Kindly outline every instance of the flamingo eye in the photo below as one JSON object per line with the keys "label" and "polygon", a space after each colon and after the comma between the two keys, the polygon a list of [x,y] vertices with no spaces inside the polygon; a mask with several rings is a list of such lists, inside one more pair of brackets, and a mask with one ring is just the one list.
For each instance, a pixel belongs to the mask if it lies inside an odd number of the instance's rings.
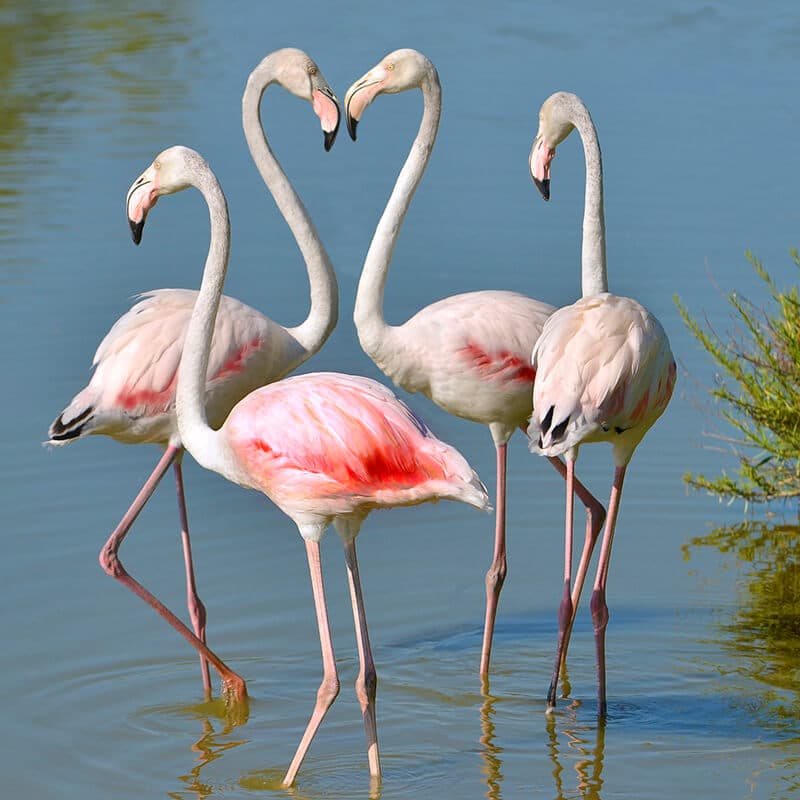
{"label": "flamingo eye", "polygon": [[387,63],[385,66],[386,70],[389,71],[393,71],[395,68],[395,64],[393,63]]}
{"label": "flamingo eye", "polygon": [[161,166],[160,162],[161,161],[158,160],[154,161],[153,166],[155,170],[160,170]]}

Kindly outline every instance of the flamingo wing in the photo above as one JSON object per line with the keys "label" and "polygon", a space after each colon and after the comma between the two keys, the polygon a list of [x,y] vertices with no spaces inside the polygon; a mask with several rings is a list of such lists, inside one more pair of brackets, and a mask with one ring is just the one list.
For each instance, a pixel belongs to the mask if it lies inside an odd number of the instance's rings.
{"label": "flamingo wing", "polygon": [[483,509],[488,504],[484,486],[457,450],[437,439],[412,411],[381,384],[366,378],[335,373],[312,373],[291,377],[250,394],[234,408],[223,428],[248,485],[264,492],[289,514],[305,508],[324,509],[332,516],[387,505],[415,504],[438,498],[461,499]]}
{"label": "flamingo wing", "polygon": [[[74,397],[50,428],[51,441],[56,444],[91,433],[110,435],[123,441],[165,441],[174,427],[173,417],[176,382],[186,329],[197,295],[197,291],[182,289],[160,289],[141,294],[133,307],[116,321],[99,345],[93,360],[94,373],[88,385]],[[249,306],[225,295],[221,300],[208,367],[209,392],[219,393],[226,382],[231,382],[262,358],[266,344],[283,329]],[[226,411],[247,391],[257,384],[251,379],[241,392],[230,399]],[[261,383],[270,372],[258,369]]]}
{"label": "flamingo wing", "polygon": [[379,368],[396,384],[411,392],[421,392],[450,414],[486,424],[500,420],[508,421],[512,429],[526,421],[530,411],[534,372],[531,362],[531,351],[554,307],[519,294],[506,291],[481,291],[454,295],[425,307],[401,326],[387,329],[383,343],[372,356]]}

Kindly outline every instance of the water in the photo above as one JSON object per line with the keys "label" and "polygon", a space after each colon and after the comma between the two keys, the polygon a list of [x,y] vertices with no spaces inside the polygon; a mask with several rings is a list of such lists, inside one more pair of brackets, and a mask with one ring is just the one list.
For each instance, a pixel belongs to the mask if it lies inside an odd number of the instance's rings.
{"label": "water", "polygon": [[[41,447],[48,423],[87,379],[94,347],[136,292],[160,286],[196,286],[207,242],[206,215],[196,192],[162,202],[140,249],[134,248],[122,216],[128,185],[162,148],[184,142],[206,154],[229,195],[234,257],[226,291],[293,325],[306,314],[307,288],[296,248],[252,167],[240,129],[240,99],[247,73],[270,50],[291,44],[308,50],[339,95],[389,49],[413,45],[437,63],[444,87],[444,113],[434,158],[402,232],[387,290],[387,316],[400,322],[427,302],[464,289],[510,288],[563,304],[577,289],[583,169],[578,141],[566,141],[554,167],[553,198],[548,206],[531,186],[526,161],[540,102],[557,88],[577,91],[588,103],[598,127],[606,168],[606,214],[611,288],[643,300],[662,319],[679,362],[679,385],[671,405],[637,453],[627,481],[609,591],[609,721],[597,729],[591,625],[582,607],[570,653],[571,700],[561,701],[554,719],[543,715],[560,589],[562,485],[513,441],[509,483],[510,570],[500,607],[490,696],[482,696],[477,678],[484,573],[490,559],[491,519],[454,504],[374,514],[358,544],[380,688],[377,702],[385,779],[381,791],[369,788],[360,714],[351,689],[357,665],[341,548],[332,534],[323,544],[334,640],[343,691],[316,739],[292,795],[299,797],[786,797],[799,784],[796,664],[784,633],[792,604],[775,606],[775,574],[751,552],[722,552],[713,532],[742,519],[742,510],[684,490],[680,475],[736,467],[730,453],[707,449],[704,431],[723,428],[707,413],[713,368],[683,327],[671,298],[677,292],[694,312],[723,332],[730,321],[724,294],[735,289],[760,302],[761,286],[742,255],[751,248],[784,286],[796,279],[786,251],[798,244],[797,80],[800,14],[791,3],[597,4],[496,2],[491,12],[457,4],[214,4],[141,2],[126,11],[98,3],[7,4],[0,11],[0,335],[5,375],[1,580],[3,588],[3,745],[0,760],[4,796],[29,798],[283,796],[277,786],[300,736],[322,671],[302,543],[285,517],[256,495],[186,463],[186,482],[201,596],[209,608],[209,643],[248,680],[251,700],[248,720],[229,720],[219,702],[203,703],[196,658],[180,638],[97,567],[97,552],[151,467],[155,448],[131,448],[98,437],[61,451]],[[275,150],[315,218],[341,280],[341,324],[308,369],[336,369],[380,377],[358,347],[350,315],[360,265],[380,209],[418,124],[418,93],[380,98],[359,130],[358,144],[343,135],[328,155],[308,108],[272,89],[264,102],[264,117]],[[138,521],[122,552],[127,568],[177,611],[184,607],[174,492],[166,481]],[[409,400],[440,436],[455,443],[490,483],[495,462],[488,432],[443,414],[421,397]],[[582,478],[606,498],[612,470],[609,451],[586,447],[580,462]],[[782,609],[764,635],[765,609]]]}

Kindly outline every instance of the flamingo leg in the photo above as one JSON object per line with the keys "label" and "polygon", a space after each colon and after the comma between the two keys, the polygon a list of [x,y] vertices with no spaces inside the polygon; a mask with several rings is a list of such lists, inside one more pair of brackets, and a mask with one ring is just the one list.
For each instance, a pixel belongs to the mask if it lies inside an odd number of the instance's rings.
{"label": "flamingo leg", "polygon": [[[191,543],[189,534],[188,519],[182,473],[182,461],[183,449],[177,453],[173,463],[181,527],[181,535],[184,557],[187,593],[187,604],[190,618],[195,634],[202,642],[206,644],[206,610],[197,593],[192,557]],[[207,659],[201,651],[199,655],[204,692],[207,701],[211,696],[211,686],[209,668]]]}
{"label": "flamingo leg", "polygon": [[496,500],[496,521],[493,560],[485,576],[486,594],[486,610],[480,668],[480,675],[485,681],[488,676],[494,628],[499,596],[507,574],[506,543],[506,482],[507,460],[507,443],[496,444],[496,473],[497,477]]}
{"label": "flamingo leg", "polygon": [[604,719],[607,715],[605,657],[605,634],[609,618],[606,596],[606,587],[611,551],[622,491],[626,465],[615,467],[614,477],[608,509],[608,514],[598,564],[598,569],[590,605],[594,629],[597,662],[598,684],[598,716]]}
{"label": "flamingo leg", "polygon": [[340,687],[328,619],[322,574],[319,543],[305,540],[306,550],[310,573],[322,653],[323,669],[323,679],[318,690],[315,706],[303,736],[298,746],[293,759],[283,781],[283,785],[288,787],[293,784],[300,767],[319,726],[338,695]]}
{"label": "flamingo leg", "polygon": [[[576,613],[593,551],[606,517],[606,511],[604,507],[580,481],[573,475],[575,493],[584,505],[586,509],[586,526],[584,543],[572,590],[572,617],[565,633],[561,667],[562,674],[566,667],[566,657]],[[567,469],[563,461],[556,457],[548,457],[549,461],[559,473],[566,479]]]}
{"label": "flamingo leg", "polygon": [[105,572],[119,581],[143,600],[157,612],[215,667],[221,678],[224,692],[229,699],[235,702],[245,701],[247,696],[246,685],[243,679],[233,671],[215,654],[171,611],[127,572],[120,561],[118,551],[127,534],[144,506],[152,495],[156,487],[178,455],[181,448],[169,446],[118,525],[109,538],[99,554],[100,563]]}
{"label": "flamingo leg", "polygon": [[381,772],[377,733],[376,704],[377,674],[371,650],[358,567],[355,542],[355,538],[345,541],[344,546],[355,628],[360,667],[355,686],[364,721],[367,743],[370,774],[373,778],[380,778]]}
{"label": "flamingo leg", "polygon": [[551,713],[555,708],[558,679],[561,667],[567,632],[571,625],[574,618],[571,588],[573,532],[574,498],[574,459],[568,459],[566,466],[566,498],[564,560],[564,589],[558,613],[558,635],[553,674],[547,695],[547,713]]}

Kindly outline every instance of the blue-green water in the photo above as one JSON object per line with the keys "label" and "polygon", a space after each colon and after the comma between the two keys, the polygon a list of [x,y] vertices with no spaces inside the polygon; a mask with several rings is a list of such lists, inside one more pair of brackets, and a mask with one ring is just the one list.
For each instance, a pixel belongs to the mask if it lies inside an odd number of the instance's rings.
{"label": "blue-green water", "polygon": [[[620,4],[499,2],[473,13],[462,3],[349,4],[142,2],[124,8],[91,2],[6,4],[0,8],[0,336],[3,358],[2,560],[2,794],[19,798],[273,797],[308,717],[322,669],[303,547],[291,523],[264,500],[186,462],[185,474],[200,592],[208,608],[210,645],[249,681],[250,719],[233,727],[216,704],[204,705],[195,654],[140,601],[102,573],[96,555],[158,456],[156,448],[127,447],[98,437],[55,452],[40,447],[50,421],[86,381],[95,345],[137,292],[163,286],[196,286],[207,245],[207,215],[196,192],[165,200],[139,249],[131,244],[123,211],[125,191],[160,149],[181,142],[204,152],[224,184],[234,228],[229,292],[289,325],[307,313],[307,286],[299,255],[249,159],[240,126],[240,102],[246,76],[267,52],[290,44],[309,51],[339,95],[390,49],[415,46],[437,63],[444,90],[443,118],[435,153],[400,238],[387,291],[387,317],[397,323],[433,299],[473,288],[510,288],[562,305],[577,295],[583,165],[578,140],[564,142],[554,168],[552,201],[542,204],[528,176],[527,158],[541,101],[558,88],[580,93],[594,115],[604,155],[611,290],[640,298],[664,323],[680,366],[673,403],[637,452],[629,472],[609,583],[609,724],[599,731],[594,710],[594,655],[588,609],[582,607],[570,653],[571,697],[551,720],[542,713],[552,659],[561,576],[563,487],[551,469],[512,441],[509,486],[509,575],[500,603],[490,697],[481,696],[477,670],[492,520],[453,503],[374,514],[359,540],[361,570],[379,679],[378,711],[384,774],[380,798],[648,797],[785,798],[800,782],[796,694],[773,676],[797,670],[790,658],[777,664],[769,639],[746,635],[753,568],[737,554],[689,542],[742,517],[742,508],[685,492],[681,474],[736,466],[727,448],[709,449],[702,433],[718,425],[705,403],[714,372],[677,317],[673,292],[722,332],[730,322],[724,294],[735,289],[760,302],[761,288],[742,254],[752,248],[782,286],[796,280],[786,251],[800,243],[797,77],[800,72],[800,13],[792,3]],[[270,141],[315,219],[340,277],[340,326],[308,367],[380,375],[358,346],[351,319],[357,276],[375,223],[419,122],[419,93],[379,98],[352,144],[343,134],[329,155],[307,106],[273,89],[262,106]],[[351,688],[358,667],[340,544],[332,534],[323,545],[331,619],[343,689],[303,765],[294,797],[370,797],[360,712]],[[139,519],[121,553],[128,570],[182,613],[183,577],[173,490],[167,480]],[[494,453],[488,432],[413,397],[409,401],[441,437],[458,446],[488,483],[493,483]],[[581,476],[604,499],[611,479],[610,450],[595,446],[580,455]]]}

